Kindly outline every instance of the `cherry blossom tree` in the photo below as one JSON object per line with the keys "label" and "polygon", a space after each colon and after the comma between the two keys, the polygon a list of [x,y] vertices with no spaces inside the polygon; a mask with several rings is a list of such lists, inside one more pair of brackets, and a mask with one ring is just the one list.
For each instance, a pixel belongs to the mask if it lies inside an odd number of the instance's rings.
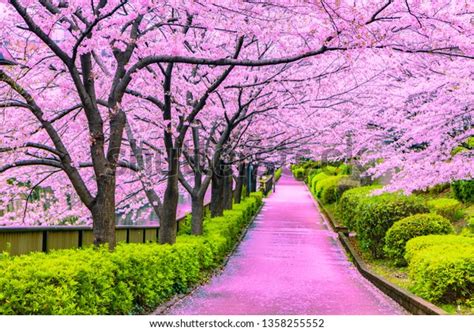
{"label": "cherry blossom tree", "polygon": [[[449,61],[472,61],[472,6],[466,1],[440,1],[428,4],[422,1],[319,1],[312,3],[266,1],[262,2],[211,1],[207,3],[184,1],[166,1],[158,4],[149,0],[109,1],[1,0],[2,18],[0,25],[1,36],[20,65],[0,71],[2,128],[0,142],[1,180],[12,184],[2,186],[4,204],[14,196],[22,198],[26,217],[54,219],[76,216],[83,220],[92,219],[96,244],[107,243],[113,249],[115,242],[115,216],[117,205],[145,192],[146,200],[152,200],[161,218],[160,243],[173,243],[176,235],[176,210],[180,164],[183,160],[181,150],[194,131],[189,129],[204,113],[210,119],[225,118],[219,98],[223,98],[230,108],[239,109],[238,99],[225,92],[222,84],[230,80],[232,85],[247,84],[252,68],[265,79],[285,68],[292,71],[290,83],[281,81],[275,102],[288,107],[288,95],[293,94],[295,108],[285,120],[288,135],[303,136],[316,133],[312,146],[323,146],[327,137],[334,136],[341,149],[350,130],[340,123],[340,114],[357,113],[351,119],[369,119],[377,110],[374,103],[392,98],[395,87],[382,91],[372,104],[358,98],[357,92],[373,78],[373,64],[392,66],[395,71],[398,58],[410,58],[402,64],[416,68],[424,61],[440,61],[440,67],[450,69]],[[148,148],[158,147],[168,167],[164,178],[151,177],[156,183],[145,181],[144,156],[134,144],[137,140],[149,143]],[[396,130],[402,133],[407,144],[416,132],[411,126],[429,117],[428,107],[422,106],[417,120],[399,114],[406,97],[393,98],[395,104],[387,108],[386,119],[394,113],[404,119],[404,125],[394,128],[380,122],[384,134]],[[355,96],[350,102],[335,93],[329,93],[329,83],[322,89],[310,79],[335,63],[352,71],[332,84],[342,93]],[[50,209],[35,215],[43,206],[29,198],[30,192],[39,187],[47,187]],[[397,157],[405,148],[391,145],[391,153],[381,157],[393,168]],[[442,88],[426,83],[427,91],[437,93],[439,104],[447,105]],[[355,125],[351,131],[361,137],[372,132],[366,126]],[[262,137],[278,147],[274,135],[257,130]],[[242,120],[252,128],[263,120]],[[152,196],[156,186],[163,187],[162,196]],[[456,135],[459,140],[468,136],[470,130]],[[281,116],[285,109],[277,107],[274,116]],[[397,73],[395,75],[411,84],[417,84]],[[430,149],[438,149],[444,144],[430,144]],[[369,148],[377,145],[377,139],[371,139]],[[461,171],[456,176],[466,177],[469,172]],[[329,130],[322,123],[337,125]],[[455,159],[448,164],[457,168]],[[391,80],[387,78],[383,85],[388,86]],[[130,209],[137,205],[124,203]],[[470,77],[464,70],[461,77]],[[299,125],[306,119],[306,128]],[[317,125],[307,119],[316,119]]]}

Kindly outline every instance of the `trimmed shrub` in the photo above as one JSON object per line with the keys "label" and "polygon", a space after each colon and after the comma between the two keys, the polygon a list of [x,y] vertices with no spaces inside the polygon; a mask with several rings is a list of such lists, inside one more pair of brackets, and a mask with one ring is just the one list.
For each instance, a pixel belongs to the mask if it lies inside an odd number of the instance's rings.
{"label": "trimmed shrub", "polygon": [[305,169],[300,167],[298,167],[293,169],[293,174],[295,178],[300,180],[304,179],[305,171]]}
{"label": "trimmed shrub", "polygon": [[451,185],[452,190],[454,194],[457,199],[463,202],[474,202],[474,179],[470,180],[462,180],[453,182]]}
{"label": "trimmed shrub", "polygon": [[474,216],[470,216],[467,220],[467,227],[468,231],[472,234],[474,234]]}
{"label": "trimmed shrub", "polygon": [[343,178],[337,183],[336,194],[336,200],[339,201],[343,194],[345,192],[351,189],[355,188],[360,187],[360,182],[356,180],[349,178]]}
{"label": "trimmed shrub", "polygon": [[384,253],[383,248],[385,244],[385,235],[389,228],[397,221],[410,215],[429,212],[422,199],[413,195],[409,196],[397,193],[387,193],[376,196],[371,196],[361,199],[358,205],[355,216],[356,220],[356,227],[357,237],[363,249],[371,253],[372,257],[376,258],[380,258],[384,257]]}
{"label": "trimmed shrub", "polygon": [[440,199],[435,199],[427,201],[427,205],[431,211],[435,212],[440,215],[445,217],[452,221],[458,221],[462,216],[462,204],[458,200],[449,198],[438,198]]}
{"label": "trimmed shrub", "polygon": [[373,190],[382,188],[379,186],[365,186],[348,190],[342,194],[338,204],[339,212],[342,221],[344,225],[348,227],[351,231],[355,230],[355,218],[357,207],[360,201],[364,198],[368,196]]}
{"label": "trimmed shrub", "polygon": [[402,219],[394,223],[392,227],[387,232],[385,238],[385,245],[384,250],[388,257],[392,258],[397,265],[404,265],[407,263],[404,259],[406,242],[411,239],[420,236],[432,234],[448,234],[453,233],[454,230],[449,220],[439,215],[433,214],[417,214]]}
{"label": "trimmed shrub", "polygon": [[338,168],[334,167],[335,166],[328,165],[323,168],[323,172],[327,174],[328,175],[334,176],[335,175],[338,173]]}
{"label": "trimmed shrub", "polygon": [[53,251],[49,253],[35,253],[13,257],[0,254],[0,314],[121,314],[140,313],[156,306],[177,294],[186,292],[193,285],[203,278],[224,259],[238,239],[242,230],[249,222],[262,202],[262,193],[252,193],[250,197],[238,204],[234,205],[234,210],[224,212],[223,217],[205,219],[203,236],[179,235],[175,245],[160,245],[155,243],[141,244],[119,244],[112,253],[106,247],[62,250]]}
{"label": "trimmed shrub", "polygon": [[455,246],[462,250],[465,247],[469,246],[474,245],[474,238],[460,236],[458,235],[428,235],[414,238],[408,241],[405,248],[405,259],[409,264],[414,255],[415,255],[422,250],[429,249],[434,246],[447,246],[451,247]]}
{"label": "trimmed shrub", "polygon": [[337,172],[337,173],[343,175],[347,175],[351,174],[351,166],[347,164],[342,164],[338,167]]}
{"label": "trimmed shrub", "polygon": [[306,182],[307,184],[311,184],[311,182],[314,177],[315,176],[322,172],[322,169],[318,168],[319,169],[310,169],[306,177]]}
{"label": "trimmed shrub", "polygon": [[282,172],[282,168],[277,168],[279,169],[275,170],[274,177],[275,175],[275,181],[277,181],[281,178]]}
{"label": "trimmed shrub", "polygon": [[317,197],[321,199],[324,204],[329,204],[337,201],[338,195],[337,196],[338,191],[337,190],[339,182],[348,176],[331,176],[321,180],[317,182],[315,190]]}
{"label": "trimmed shrub", "polygon": [[438,184],[429,188],[428,191],[429,193],[434,194],[439,194],[450,189],[450,183],[441,183],[443,184]]}
{"label": "trimmed shrub", "polygon": [[[414,293],[426,299],[436,303],[446,303],[453,304],[466,303],[472,306],[473,302],[474,284],[474,238],[470,238],[459,236],[428,236],[426,237],[420,237],[410,240],[407,244],[407,255],[410,255],[409,262],[409,276],[413,281],[414,285],[411,289]],[[421,245],[421,249],[419,243],[428,243],[428,245]]]}
{"label": "trimmed shrub", "polygon": [[323,172],[320,173],[312,177],[310,185],[311,192],[316,193],[316,186],[318,182],[329,177],[331,177],[330,176]]}

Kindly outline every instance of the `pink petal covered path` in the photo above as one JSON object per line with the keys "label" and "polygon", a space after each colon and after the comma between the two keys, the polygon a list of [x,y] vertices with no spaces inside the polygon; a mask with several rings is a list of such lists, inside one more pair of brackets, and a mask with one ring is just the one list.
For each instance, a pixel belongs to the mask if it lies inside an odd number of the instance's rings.
{"label": "pink petal covered path", "polygon": [[201,287],[172,307],[166,314],[211,314],[215,315],[288,314],[406,314],[406,311],[363,278],[348,260],[334,233],[324,222],[317,208],[304,184],[296,180],[286,171],[277,186],[276,192],[266,199],[264,207],[233,256],[222,273],[212,278],[209,283]]}

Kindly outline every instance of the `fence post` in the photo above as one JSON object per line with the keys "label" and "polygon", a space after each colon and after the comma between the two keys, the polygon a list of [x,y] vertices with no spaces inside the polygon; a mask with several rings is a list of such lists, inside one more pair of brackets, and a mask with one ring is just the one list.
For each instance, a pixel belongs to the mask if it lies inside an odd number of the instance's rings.
{"label": "fence post", "polygon": [[43,252],[47,252],[47,249],[48,245],[47,247],[48,236],[48,232],[45,228],[45,230],[43,230],[42,246],[42,250]]}
{"label": "fence post", "polygon": [[79,230],[78,233],[78,247],[81,248],[83,247],[83,230]]}

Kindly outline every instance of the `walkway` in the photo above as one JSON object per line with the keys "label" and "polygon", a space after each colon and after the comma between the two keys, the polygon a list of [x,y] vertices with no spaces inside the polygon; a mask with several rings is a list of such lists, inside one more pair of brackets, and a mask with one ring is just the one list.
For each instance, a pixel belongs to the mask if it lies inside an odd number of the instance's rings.
{"label": "walkway", "polygon": [[222,273],[214,277],[211,281],[180,301],[166,313],[171,314],[212,314],[216,315],[287,314],[405,314],[404,310],[363,278],[348,260],[342,248],[336,239],[336,234],[328,229],[304,184],[293,179],[290,173],[285,173],[278,184],[276,192],[266,199],[264,207],[233,256]]}

